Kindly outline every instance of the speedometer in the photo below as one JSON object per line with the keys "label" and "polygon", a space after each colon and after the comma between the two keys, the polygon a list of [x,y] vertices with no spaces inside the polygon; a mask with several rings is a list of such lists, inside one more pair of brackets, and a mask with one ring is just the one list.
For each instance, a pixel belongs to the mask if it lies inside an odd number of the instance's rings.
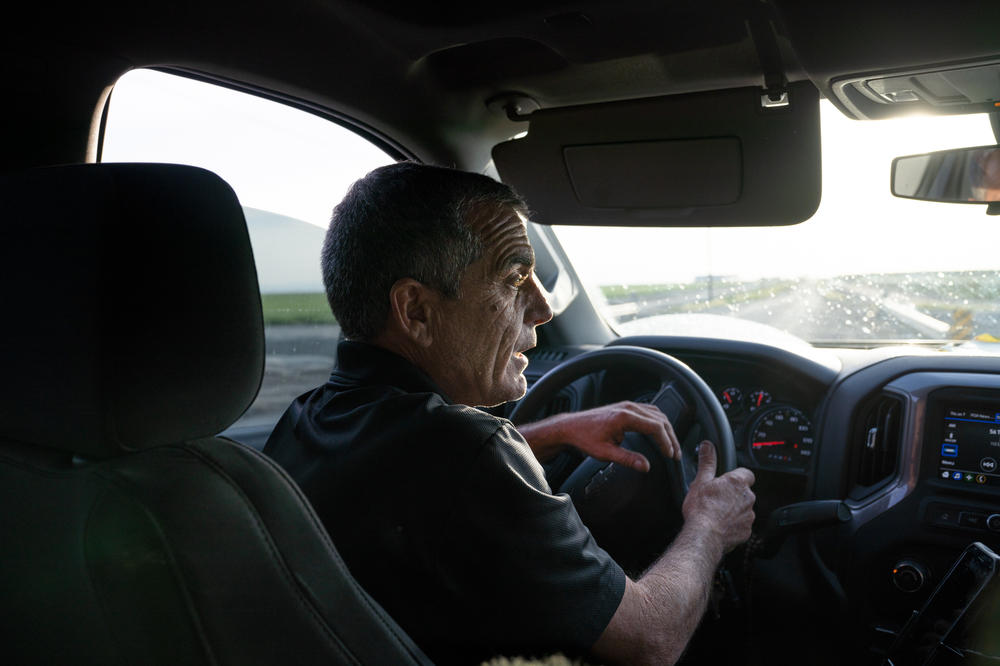
{"label": "speedometer", "polygon": [[810,420],[800,409],[788,406],[773,406],[763,410],[753,422],[749,431],[749,452],[753,459],[759,466],[780,469],[788,471],[805,471],[813,452],[814,437]]}

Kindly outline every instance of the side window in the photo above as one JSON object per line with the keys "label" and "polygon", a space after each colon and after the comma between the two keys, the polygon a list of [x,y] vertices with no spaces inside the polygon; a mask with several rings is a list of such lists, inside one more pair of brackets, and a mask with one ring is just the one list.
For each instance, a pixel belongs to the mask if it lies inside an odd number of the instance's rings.
{"label": "side window", "polygon": [[253,406],[229,432],[238,439],[258,447],[293,397],[324,382],[333,366],[339,330],[324,296],[319,263],[320,251],[333,206],[340,201],[350,184],[373,168],[394,161],[384,151],[344,127],[295,108],[216,85],[151,70],[136,70],[120,78],[111,95],[101,156],[104,162],[165,162],[199,166],[215,172],[233,187],[244,209],[257,266],[264,314],[267,356],[263,386]]}

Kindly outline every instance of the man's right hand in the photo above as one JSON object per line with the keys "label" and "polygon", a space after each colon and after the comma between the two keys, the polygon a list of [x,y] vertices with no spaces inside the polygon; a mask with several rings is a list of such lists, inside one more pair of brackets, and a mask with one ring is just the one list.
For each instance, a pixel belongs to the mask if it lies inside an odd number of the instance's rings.
{"label": "man's right hand", "polygon": [[699,447],[699,464],[696,476],[691,484],[682,507],[685,524],[707,530],[717,538],[723,552],[727,552],[749,539],[754,518],[753,507],[756,495],[749,489],[755,480],[754,474],[746,468],[738,468],[717,477],[717,457],[714,445],[705,440]]}
{"label": "man's right hand", "polygon": [[716,451],[710,442],[702,442],[699,451],[699,467],[682,507],[684,526],[664,555],[637,581],[626,579],[626,589],[618,609],[592,650],[597,658],[605,662],[635,664],[673,664],[679,659],[706,609],[715,572],[724,553],[748,539],[754,518],[753,507],[755,497],[750,488],[755,479],[750,469],[738,468],[716,478]]}

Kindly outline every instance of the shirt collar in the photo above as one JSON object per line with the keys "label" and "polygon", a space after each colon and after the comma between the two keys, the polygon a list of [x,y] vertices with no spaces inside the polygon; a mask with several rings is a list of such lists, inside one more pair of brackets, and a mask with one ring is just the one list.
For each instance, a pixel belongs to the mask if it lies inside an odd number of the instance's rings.
{"label": "shirt collar", "polygon": [[332,376],[332,380],[339,376],[352,381],[370,385],[385,385],[394,386],[411,393],[431,392],[440,395],[447,403],[452,404],[451,400],[439,386],[423,371],[401,356],[384,348],[367,343],[355,341],[340,341],[337,350],[337,364]]}

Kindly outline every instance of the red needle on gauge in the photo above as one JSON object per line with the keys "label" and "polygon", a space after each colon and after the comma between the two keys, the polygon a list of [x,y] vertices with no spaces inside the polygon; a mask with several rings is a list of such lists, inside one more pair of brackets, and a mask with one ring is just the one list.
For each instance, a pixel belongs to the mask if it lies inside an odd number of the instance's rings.
{"label": "red needle on gauge", "polygon": [[766,441],[764,442],[754,442],[753,445],[754,448],[770,446],[774,446],[783,445],[787,442],[783,441]]}

